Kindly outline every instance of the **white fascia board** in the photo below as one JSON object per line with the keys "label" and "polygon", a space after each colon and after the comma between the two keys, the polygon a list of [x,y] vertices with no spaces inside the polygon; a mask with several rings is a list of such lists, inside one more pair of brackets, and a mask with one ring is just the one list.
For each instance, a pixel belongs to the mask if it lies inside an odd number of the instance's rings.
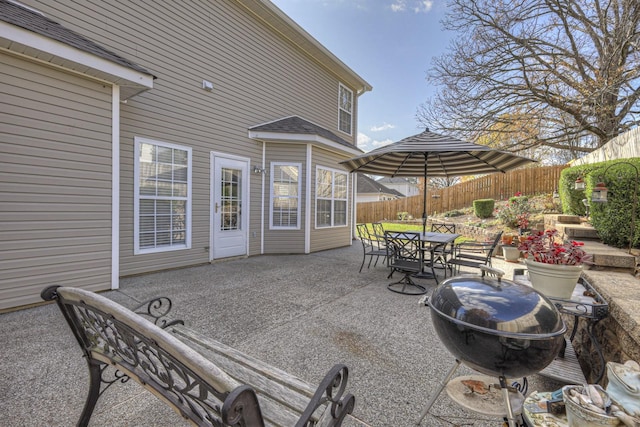
{"label": "white fascia board", "polygon": [[150,74],[146,74],[105,59],[52,39],[16,26],[2,21],[0,24],[0,38],[4,38],[12,42],[20,44],[54,56],[112,76],[114,81],[111,83],[116,83],[122,86],[126,86],[126,82],[118,82],[118,80],[124,80],[130,84],[138,85],[148,89],[153,89],[153,76]]}
{"label": "white fascia board", "polygon": [[318,135],[314,134],[284,133],[248,131],[248,137],[255,140],[282,143],[315,143],[320,144],[332,149],[345,153],[353,154],[354,156],[362,154],[362,151],[355,148],[351,149],[350,148]]}

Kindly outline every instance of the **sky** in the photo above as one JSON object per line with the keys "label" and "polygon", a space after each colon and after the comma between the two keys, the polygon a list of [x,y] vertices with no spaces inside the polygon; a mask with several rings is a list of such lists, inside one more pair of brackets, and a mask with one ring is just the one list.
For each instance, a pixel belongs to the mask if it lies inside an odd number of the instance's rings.
{"label": "sky", "polygon": [[424,131],[415,116],[420,105],[435,94],[437,88],[429,85],[425,77],[433,59],[446,51],[455,34],[443,30],[440,21],[444,18],[446,9],[445,0],[271,0],[274,4],[373,87],[372,91],[363,93],[358,100],[358,145],[364,152]]}

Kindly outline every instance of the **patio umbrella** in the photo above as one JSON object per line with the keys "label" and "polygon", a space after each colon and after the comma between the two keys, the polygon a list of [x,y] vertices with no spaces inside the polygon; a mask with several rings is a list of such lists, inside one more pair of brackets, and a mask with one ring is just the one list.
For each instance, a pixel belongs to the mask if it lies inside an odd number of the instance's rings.
{"label": "patio umbrella", "polygon": [[490,147],[463,141],[453,137],[437,134],[426,129],[423,133],[414,135],[347,160],[339,162],[354,172],[394,177],[424,177],[423,233],[425,232],[427,216],[427,177],[449,177],[504,172],[535,161],[531,159],[515,155],[511,153],[494,149]]}

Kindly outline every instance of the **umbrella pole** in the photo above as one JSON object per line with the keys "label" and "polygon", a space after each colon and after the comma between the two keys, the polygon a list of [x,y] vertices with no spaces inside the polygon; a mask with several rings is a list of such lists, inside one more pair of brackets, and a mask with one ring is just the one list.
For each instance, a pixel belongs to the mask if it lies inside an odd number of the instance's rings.
{"label": "umbrella pole", "polygon": [[423,234],[427,233],[426,232],[427,214],[427,169],[428,153],[425,152],[424,157],[425,157],[424,164],[424,170],[423,193],[423,213],[422,217],[423,225]]}

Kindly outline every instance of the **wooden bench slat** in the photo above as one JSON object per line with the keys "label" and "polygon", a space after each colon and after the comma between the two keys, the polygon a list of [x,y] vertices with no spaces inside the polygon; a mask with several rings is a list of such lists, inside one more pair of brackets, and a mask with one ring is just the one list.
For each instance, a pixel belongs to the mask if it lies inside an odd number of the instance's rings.
{"label": "wooden bench slat", "polygon": [[[104,297],[81,289],[51,286],[41,292],[42,299],[56,302],[81,347],[88,364],[90,387],[78,425],[83,427],[88,425],[98,399],[105,390],[123,378],[132,378],[172,407],[177,412],[197,425],[208,426],[234,425],[287,427],[309,425],[319,427],[340,426],[353,410],[355,402],[354,396],[346,392],[348,369],[343,363],[334,365],[316,387],[282,370],[187,328],[164,319],[172,304],[167,298],[154,299],[131,311]],[[107,368],[116,376],[113,380],[103,376]],[[153,323],[141,315],[154,319]]]}
{"label": "wooden bench slat", "polygon": [[[306,407],[315,390],[310,384],[286,372],[219,342],[206,337],[201,334],[182,325],[177,325],[167,328],[173,335],[215,364],[240,383],[249,385],[256,391],[263,413],[263,417],[277,425],[290,426],[294,424]],[[325,404],[320,410],[324,410]]]}

